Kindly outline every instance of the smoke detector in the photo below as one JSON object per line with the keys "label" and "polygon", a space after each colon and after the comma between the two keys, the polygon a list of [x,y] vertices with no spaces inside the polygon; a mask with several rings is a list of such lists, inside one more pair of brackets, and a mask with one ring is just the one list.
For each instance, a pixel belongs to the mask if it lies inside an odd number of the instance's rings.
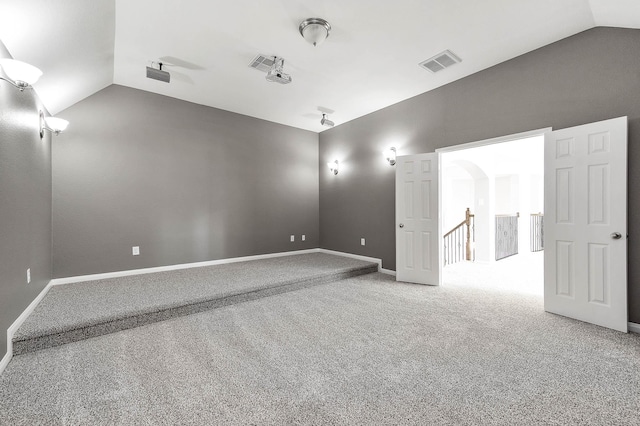
{"label": "smoke detector", "polygon": [[283,69],[284,63],[284,59],[273,56],[273,64],[265,77],[267,81],[272,82],[283,84],[287,84],[292,82],[292,77],[288,74],[284,73]]}
{"label": "smoke detector", "polygon": [[433,73],[438,72],[455,64],[461,62],[461,60],[459,57],[449,50],[446,50],[420,63],[419,62],[419,66]]}

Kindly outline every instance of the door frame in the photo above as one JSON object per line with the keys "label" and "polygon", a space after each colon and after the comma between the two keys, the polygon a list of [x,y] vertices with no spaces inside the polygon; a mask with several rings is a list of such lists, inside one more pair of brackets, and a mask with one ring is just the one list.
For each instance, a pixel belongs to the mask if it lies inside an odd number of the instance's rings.
{"label": "door frame", "polygon": [[[552,126],[539,129],[533,130],[482,140],[461,144],[444,147],[434,150],[438,155],[438,164],[442,165],[442,154],[474,148],[492,145],[540,136],[544,136],[545,133],[553,131]],[[440,200],[443,194],[442,191],[442,167],[439,167],[439,177],[438,175],[439,187],[438,189]],[[442,230],[442,203],[439,201],[438,214],[440,222],[440,227]],[[440,265],[440,274],[442,277],[442,269],[443,265]],[[439,247],[440,251],[443,251],[442,243]],[[492,233],[494,229],[490,229],[489,232]],[[490,247],[491,252],[493,247]]]}
{"label": "door frame", "polygon": [[[544,128],[493,138],[466,143],[439,148],[434,151],[438,154],[438,164],[441,165],[441,154],[472,148],[500,143],[537,136],[543,136],[545,133],[554,131],[552,127],[546,127]],[[627,318],[628,330],[633,332],[640,333],[640,324],[630,322]],[[440,198],[442,195],[442,175],[442,169],[440,166],[438,179],[440,187],[438,189]],[[439,202],[438,210],[439,220],[442,221],[442,204]],[[441,276],[443,264],[439,264],[440,274]],[[442,251],[443,247],[439,244],[439,250]],[[545,210],[547,210],[550,206],[545,205]],[[627,198],[628,196],[628,187],[627,189]]]}

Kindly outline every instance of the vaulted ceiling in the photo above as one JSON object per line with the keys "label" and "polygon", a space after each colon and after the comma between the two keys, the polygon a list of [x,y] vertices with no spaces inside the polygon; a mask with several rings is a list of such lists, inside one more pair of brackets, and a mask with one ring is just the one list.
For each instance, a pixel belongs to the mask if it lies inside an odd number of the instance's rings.
{"label": "vaulted ceiling", "polygon": [[[33,64],[45,72],[35,88],[47,108],[55,114],[112,83],[132,87],[316,132],[327,129],[320,124],[321,110],[335,111],[329,117],[338,125],[451,82],[576,33],[598,26],[640,28],[640,2],[636,0],[334,0],[56,0],[0,0],[0,38],[14,58]],[[293,82],[287,85],[266,82],[265,74],[247,66],[257,54],[285,57],[285,72],[291,74]],[[328,20],[333,28],[325,44],[315,47],[306,42],[297,31],[299,23],[310,16]],[[434,75],[417,64],[446,49],[452,50],[463,61]],[[146,66],[152,61],[163,61],[171,76],[169,84],[146,78]]]}

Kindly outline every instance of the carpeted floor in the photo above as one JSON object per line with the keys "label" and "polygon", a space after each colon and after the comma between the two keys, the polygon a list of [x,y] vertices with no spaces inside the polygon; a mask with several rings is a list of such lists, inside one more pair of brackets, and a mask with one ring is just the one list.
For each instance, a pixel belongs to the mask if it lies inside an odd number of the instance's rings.
{"label": "carpeted floor", "polygon": [[640,425],[640,336],[612,331],[543,312],[541,297],[520,293],[500,293],[456,284],[434,287],[395,283],[391,277],[376,273],[212,310],[15,357],[0,378],[0,425],[62,424],[66,425],[223,424],[262,425],[307,424],[534,425]]}
{"label": "carpeted floor", "polygon": [[255,299],[376,271],[379,266],[375,263],[322,253],[310,253],[188,269],[168,271],[54,286],[16,332],[13,337],[13,354],[20,354],[89,338],[223,306]]}

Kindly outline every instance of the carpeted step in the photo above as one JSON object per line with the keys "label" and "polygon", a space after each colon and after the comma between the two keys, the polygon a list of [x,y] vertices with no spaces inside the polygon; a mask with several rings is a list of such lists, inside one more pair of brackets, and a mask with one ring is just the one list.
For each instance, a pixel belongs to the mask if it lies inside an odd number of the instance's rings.
{"label": "carpeted step", "polygon": [[377,271],[379,266],[375,263],[321,253],[312,253],[228,264],[146,274],[55,286],[49,292],[13,336],[13,354],[17,355],[44,349],[190,314],[340,280]]}

